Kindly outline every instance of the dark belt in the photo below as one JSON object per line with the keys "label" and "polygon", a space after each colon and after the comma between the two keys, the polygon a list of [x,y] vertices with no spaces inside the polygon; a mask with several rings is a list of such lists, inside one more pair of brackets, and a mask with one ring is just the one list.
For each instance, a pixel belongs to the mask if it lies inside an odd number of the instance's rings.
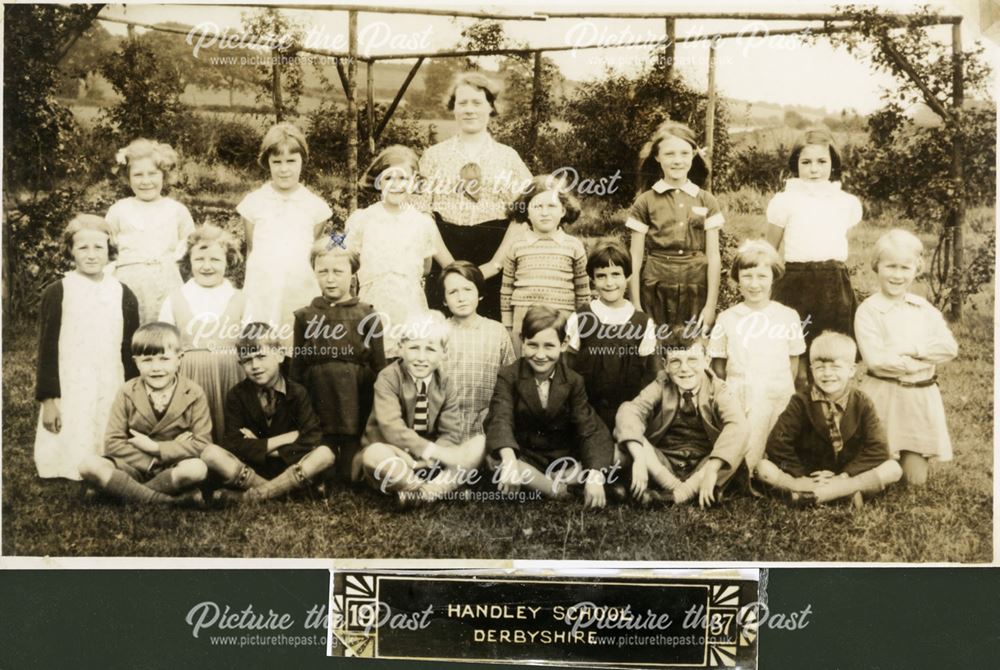
{"label": "dark belt", "polygon": [[879,376],[868,370],[867,375],[873,378],[888,382],[894,383],[902,387],[909,388],[922,388],[937,385],[937,377],[936,375],[929,379],[916,382],[908,382],[896,378]]}
{"label": "dark belt", "polygon": [[704,254],[704,252],[699,250],[675,249],[656,249],[647,251],[647,255],[653,257],[659,256],[678,257],[688,257],[700,254]]}

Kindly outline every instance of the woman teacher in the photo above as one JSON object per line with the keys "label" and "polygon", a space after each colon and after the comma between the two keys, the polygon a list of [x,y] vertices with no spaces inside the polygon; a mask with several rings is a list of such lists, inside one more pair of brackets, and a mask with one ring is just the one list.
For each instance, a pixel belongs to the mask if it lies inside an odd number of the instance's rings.
{"label": "woman teacher", "polygon": [[[485,279],[479,313],[493,320],[500,320],[500,277],[504,252],[508,243],[521,229],[520,225],[509,226],[506,208],[531,178],[530,171],[513,148],[495,141],[488,130],[489,118],[497,115],[496,105],[497,91],[493,83],[482,74],[472,72],[459,75],[452,86],[447,107],[453,114],[459,130],[456,135],[427,149],[420,160],[419,168],[428,208],[434,216],[444,243],[456,259],[466,260],[478,265]],[[429,306],[439,309],[443,304],[438,277],[440,270],[436,268],[425,284]]]}

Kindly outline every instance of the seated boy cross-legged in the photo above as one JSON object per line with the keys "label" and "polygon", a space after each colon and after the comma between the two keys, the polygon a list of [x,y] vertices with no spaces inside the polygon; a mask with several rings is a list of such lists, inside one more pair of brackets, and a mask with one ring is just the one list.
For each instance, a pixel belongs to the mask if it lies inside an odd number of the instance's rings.
{"label": "seated boy cross-legged", "polygon": [[248,377],[229,390],[225,406],[225,434],[222,447],[213,444],[204,450],[202,457],[210,470],[220,476],[227,488],[215,492],[214,500],[225,503],[271,499],[305,487],[319,475],[333,466],[334,456],[329,448],[320,444],[321,427],[304,387],[284,377],[280,370],[283,354],[280,348],[280,341],[266,323],[250,323],[245,326],[237,346],[237,355]]}
{"label": "seated boy cross-legged", "polygon": [[613,446],[608,430],[588,402],[583,378],[569,367],[563,358],[566,316],[547,306],[531,305],[524,316],[521,332],[521,360],[500,369],[485,425],[490,465],[501,493],[512,493],[523,487],[549,498],[566,498],[568,484],[583,482],[584,503],[586,507],[603,508],[606,503],[604,486],[611,473]]}
{"label": "seated boy cross-legged", "polygon": [[89,456],[78,467],[84,480],[111,495],[132,502],[166,504],[203,504],[199,489],[193,488],[205,479],[207,471],[198,454],[211,443],[211,422],[208,404],[202,389],[192,381],[178,374],[180,363],[180,334],[172,324],[153,322],[137,329],[131,343],[132,354],[140,376],[124,383],[114,400],[105,436],[105,456]]}
{"label": "seated boy cross-legged", "polygon": [[631,473],[631,492],[641,500],[650,500],[646,490],[650,478],[669,494],[673,502],[680,504],[698,498],[700,506],[710,505],[732,480],[745,454],[747,434],[744,412],[735,396],[709,371],[709,361],[702,341],[687,334],[683,326],[674,326],[666,342],[665,370],[635,398],[622,404],[617,413],[615,435],[619,447],[618,456],[625,471]]}
{"label": "seated boy cross-legged", "polygon": [[876,494],[901,478],[902,470],[896,461],[892,460],[884,432],[871,400],[859,390],[852,388],[857,348],[853,340],[844,334],[826,331],[814,340],[809,351],[813,381],[810,387],[795,394],[769,434],[765,459],[758,464],[757,473],[759,480],[781,492],[794,504],[806,505],[850,497],[855,508],[863,505],[863,497]]}
{"label": "seated boy cross-legged", "polygon": [[401,358],[382,370],[376,380],[374,390],[374,407],[367,424],[361,450],[352,467],[352,480],[364,479],[384,493],[394,493],[402,505],[438,500],[463,485],[476,482],[484,450],[484,439],[481,434],[462,442],[462,420],[457,391],[441,370],[448,341],[449,327],[441,312],[431,311],[413,316],[403,327],[400,336]]}

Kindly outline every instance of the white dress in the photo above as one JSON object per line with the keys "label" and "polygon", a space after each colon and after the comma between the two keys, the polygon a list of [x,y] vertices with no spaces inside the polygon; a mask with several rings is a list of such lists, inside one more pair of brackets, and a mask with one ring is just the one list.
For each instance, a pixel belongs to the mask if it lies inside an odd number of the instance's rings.
{"label": "white dress", "polygon": [[269,182],[243,198],[237,207],[238,213],[254,225],[252,248],[247,260],[243,290],[246,302],[245,322],[264,322],[279,328],[282,345],[291,349],[293,338],[294,310],[304,307],[320,294],[319,286],[309,262],[310,251],[314,240],[315,226],[331,218],[332,211],[325,201],[301,185],[290,194],[278,193]]}
{"label": "white dress", "polygon": [[115,276],[135,293],[139,303],[140,325],[155,321],[163,301],[182,281],[177,262],[185,254],[187,237],[194,229],[194,223],[189,211],[184,205],[169,197],[162,197],[150,202],[131,197],[117,201],[109,209],[105,217],[115,232],[119,251],[115,264]]}
{"label": "white dress", "polygon": [[122,296],[123,287],[119,281],[107,274],[99,283],[86,278],[74,271],[69,271],[62,280],[63,296],[58,344],[61,427],[60,433],[51,433],[44,428],[40,412],[34,447],[34,459],[40,477],[81,480],[77,465],[87,456],[103,454],[104,436],[113,400],[124,381],[124,370],[121,357],[121,344],[123,331]]}
{"label": "white dress", "polygon": [[385,356],[399,356],[399,328],[413,315],[426,311],[428,307],[423,287],[424,260],[434,255],[437,229],[432,218],[407,205],[396,215],[386,210],[382,203],[378,202],[367,208],[353,212],[346,223],[346,247],[360,255],[359,284],[359,299],[372,305],[380,315],[385,333]]}
{"label": "white dress", "polygon": [[747,416],[749,432],[746,461],[751,473],[762,457],[769,433],[795,391],[789,358],[802,355],[806,350],[800,319],[795,310],[772,300],[762,310],[753,310],[742,302],[723,311],[713,328],[707,352],[710,358],[726,359],[726,385],[739,400]]}

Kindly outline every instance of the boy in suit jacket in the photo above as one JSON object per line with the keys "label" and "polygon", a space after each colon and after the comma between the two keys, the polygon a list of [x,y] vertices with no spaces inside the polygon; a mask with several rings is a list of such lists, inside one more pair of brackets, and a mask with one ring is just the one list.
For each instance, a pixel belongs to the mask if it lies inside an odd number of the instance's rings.
{"label": "boy in suit jacket", "polygon": [[601,509],[606,503],[604,484],[612,465],[613,445],[608,431],[588,402],[583,378],[567,366],[561,357],[565,349],[565,316],[550,307],[534,305],[527,310],[522,325],[522,358],[499,372],[485,425],[490,464],[496,473],[494,478],[503,493],[512,493],[522,486],[551,498],[566,498],[568,484],[584,481],[584,505]]}
{"label": "boy in suit jacket", "polygon": [[171,324],[155,322],[137,328],[131,342],[132,355],[140,376],[125,382],[114,400],[105,436],[105,456],[89,456],[79,466],[82,479],[112,495],[128,501],[145,503],[201,505],[204,501],[195,486],[205,479],[207,471],[199,455],[211,440],[211,422],[208,405],[203,391],[198,385],[178,374],[181,356],[179,331]]}
{"label": "boy in suit jacket", "polygon": [[384,493],[395,493],[401,505],[437,500],[466,483],[474,483],[478,477],[477,469],[482,461],[485,439],[480,435],[461,442],[461,412],[456,391],[441,370],[448,339],[448,325],[441,312],[431,311],[404,324],[400,338],[401,358],[381,371],[375,381],[373,410],[368,421],[362,443],[363,447],[352,468],[352,478],[357,481],[363,478]]}
{"label": "boy in suit jacket", "polygon": [[709,361],[702,341],[687,334],[684,326],[676,326],[670,331],[665,359],[666,369],[633,400],[623,403],[617,412],[615,433],[622,465],[631,465],[631,491],[639,500],[648,501],[647,488],[650,477],[679,504],[698,498],[700,506],[710,505],[732,480],[744,456],[747,436],[744,413],[738,401],[709,370]]}
{"label": "boy in suit jacket", "polygon": [[225,433],[222,446],[210,445],[201,455],[209,470],[219,475],[227,488],[215,491],[214,500],[225,503],[271,499],[303,487],[334,465],[334,455],[328,447],[321,445],[321,427],[305,388],[285,377],[280,369],[283,356],[279,340],[266,323],[250,323],[245,326],[237,346],[237,355],[248,377],[228,391],[225,407]]}
{"label": "boy in suit jacket", "polygon": [[851,382],[855,372],[856,344],[850,337],[827,330],[814,340],[809,351],[813,381],[811,386],[793,396],[770,433],[766,448],[766,458],[758,464],[757,473],[760,480],[781,492],[794,505],[810,505],[850,497],[854,507],[862,507],[864,496],[873,496],[902,477],[902,469],[891,457],[885,434],[871,400],[859,390],[851,388]]}

